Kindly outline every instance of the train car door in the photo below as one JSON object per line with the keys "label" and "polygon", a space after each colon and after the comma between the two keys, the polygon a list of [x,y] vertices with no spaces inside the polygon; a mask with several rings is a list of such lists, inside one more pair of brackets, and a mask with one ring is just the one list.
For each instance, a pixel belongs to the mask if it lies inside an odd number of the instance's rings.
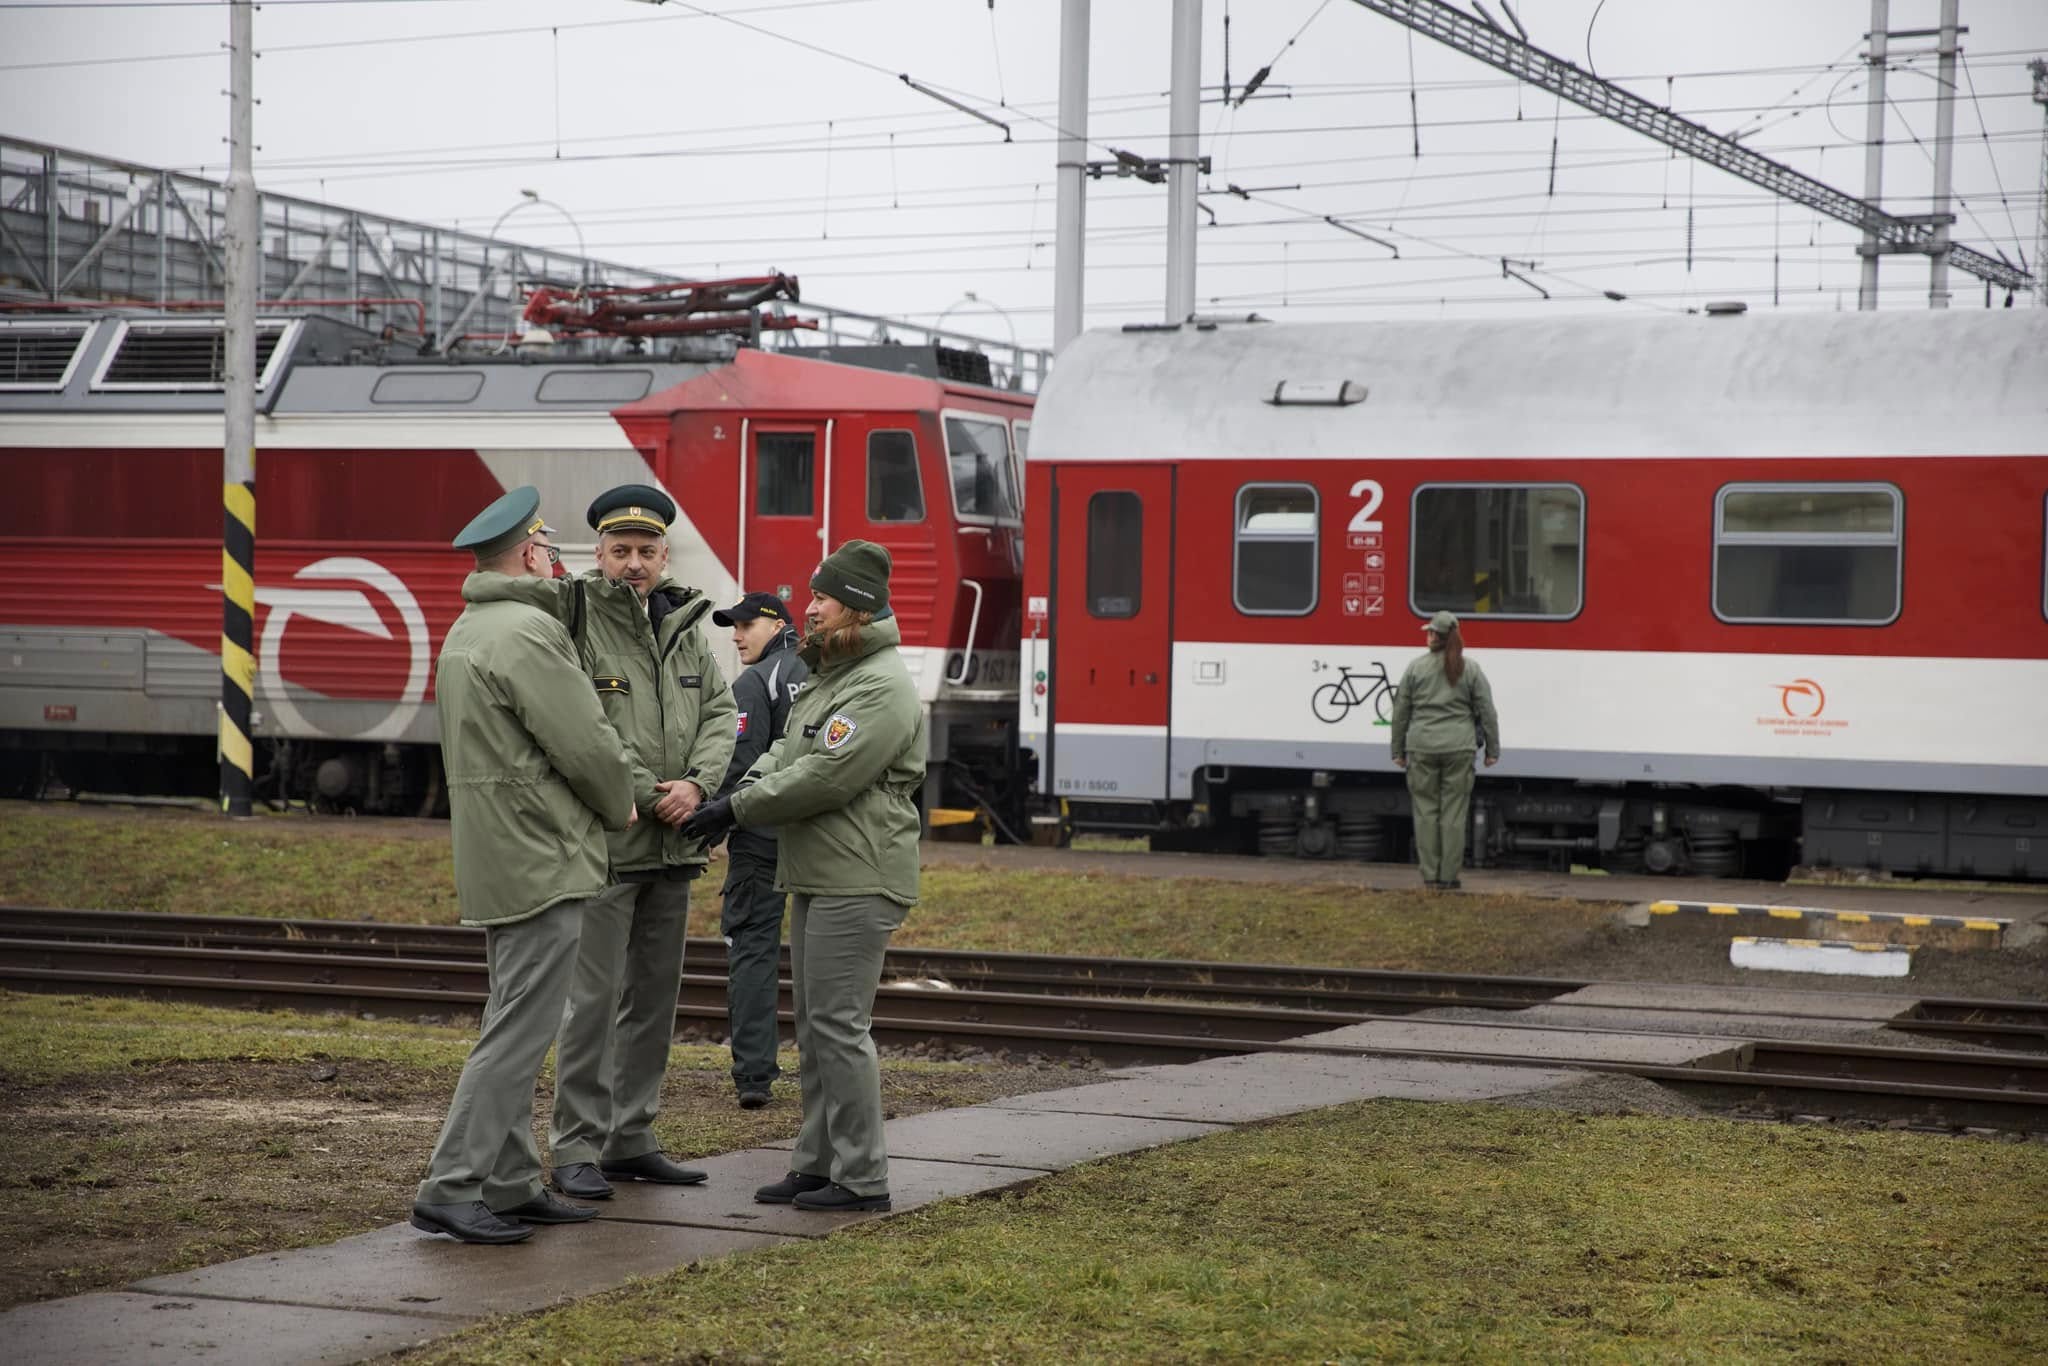
{"label": "train car door", "polygon": [[1171,596],[1174,502],[1174,471],[1163,465],[1058,465],[1053,476],[1053,574],[1050,622],[1053,792],[1063,797],[1105,800],[1158,800],[1166,797],[1171,670]]}
{"label": "train car door", "polygon": [[830,490],[830,444],[833,422],[751,421],[745,451],[747,463],[741,482],[743,508],[738,573],[741,591],[771,591],[800,606],[808,601],[810,576],[825,554]]}

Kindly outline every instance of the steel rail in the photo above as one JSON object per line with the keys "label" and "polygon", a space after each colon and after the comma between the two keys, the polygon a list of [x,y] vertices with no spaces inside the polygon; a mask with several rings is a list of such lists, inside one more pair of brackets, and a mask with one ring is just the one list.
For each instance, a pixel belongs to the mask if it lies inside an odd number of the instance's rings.
{"label": "steel rail", "polygon": [[[1453,1005],[1502,1010],[1522,1009],[1592,985],[1582,979],[1223,963],[1159,959],[1101,959],[964,950],[897,948],[885,960],[885,980],[929,979],[970,991],[1215,1000],[1347,1016],[1346,1021]],[[470,927],[106,911],[0,906],[0,942],[23,939],[170,945],[384,959],[421,957],[483,965],[484,931]],[[1900,1014],[1882,1024],[1887,1029],[1950,1038],[1996,1049],[2023,1047],[2048,1049],[2048,1002],[1985,999],[1900,997]],[[690,939],[685,961],[722,975],[725,947],[718,939]],[[1657,1009],[1674,1014],[1741,1012],[1673,1004]],[[1839,1019],[1822,1008],[1798,1014],[1818,1020]],[[1760,1014],[1785,1015],[1785,1007],[1776,1002]],[[780,966],[787,977],[787,946]]]}
{"label": "steel rail", "polygon": [[[875,1034],[885,1042],[941,1041],[983,1048],[1065,1048],[1118,1062],[1200,1058],[1267,1052],[1397,1058],[1620,1073],[1687,1086],[1924,1104],[2007,1127],[2048,1128],[2048,1060],[2027,1053],[1953,1052],[1783,1040],[1737,1040],[1684,1065],[1648,1064],[1575,1056],[1570,1040],[1653,1031],[1573,1028],[1513,1021],[1442,1021],[1449,1027],[1483,1028],[1498,1036],[1544,1037],[1545,1045],[1521,1053],[1496,1048],[1482,1052],[1394,1043],[1344,1044],[1312,1037],[1341,1026],[1399,1017],[1113,997],[925,989],[901,984],[884,986],[878,996]],[[0,985],[37,990],[94,990],[211,1001],[355,1009],[369,1003],[481,1009],[489,991],[486,965],[471,959],[416,959],[323,952],[20,938],[0,936]],[[677,1007],[678,1022],[717,1031],[726,1019],[723,977],[687,973]]]}

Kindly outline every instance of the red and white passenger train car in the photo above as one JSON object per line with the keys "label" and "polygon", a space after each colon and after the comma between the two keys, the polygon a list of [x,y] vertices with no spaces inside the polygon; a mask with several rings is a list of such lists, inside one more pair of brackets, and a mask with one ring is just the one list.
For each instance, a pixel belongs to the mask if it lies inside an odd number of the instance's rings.
{"label": "red and white passenger train car", "polygon": [[1995,876],[2048,877],[2048,313],[1959,312],[1140,328],[1085,336],[1068,349],[1042,395],[1029,453],[1021,745],[1036,756],[1039,784],[1084,823],[1198,832],[1243,848],[1374,857],[1405,838],[1405,796],[1388,750],[1389,699],[1434,610],[1456,611],[1502,714],[1503,756],[1475,793],[1473,859],[1483,863],[1543,859],[1719,874],[1802,861]]}
{"label": "red and white passenger train car", "polygon": [[[450,534],[505,488],[534,483],[572,567],[587,566],[593,546],[583,512],[598,491],[624,482],[658,483],[678,502],[670,571],[723,604],[754,588],[801,598],[826,545],[853,535],[884,543],[896,557],[894,596],[909,663],[932,715],[935,765],[967,763],[984,791],[1002,785],[1015,692],[1020,525],[1016,455],[1032,405],[1029,396],[934,376],[962,354],[927,348],[857,348],[859,358],[917,374],[751,350],[700,362],[649,355],[430,357],[321,318],[262,322],[257,433],[256,732],[260,796],[311,797],[357,810],[426,811],[437,806],[433,661],[455,615],[468,558],[448,547]],[[219,691],[222,430],[219,320],[111,316],[0,320],[0,754],[10,789],[210,790]]]}

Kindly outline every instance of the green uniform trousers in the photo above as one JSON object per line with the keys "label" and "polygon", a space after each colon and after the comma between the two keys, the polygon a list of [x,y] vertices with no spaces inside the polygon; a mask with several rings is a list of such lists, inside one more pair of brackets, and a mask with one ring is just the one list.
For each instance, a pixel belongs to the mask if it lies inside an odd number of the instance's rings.
{"label": "green uniform trousers", "polygon": [[1468,811],[1474,783],[1474,751],[1469,749],[1450,753],[1409,753],[1405,774],[1413,816],[1418,860],[1423,881],[1432,883],[1456,881],[1464,860]]}
{"label": "green uniform trousers", "polygon": [[556,1082],[550,1141],[555,1165],[625,1160],[661,1150],[652,1130],[672,1044],[683,962],[690,883],[666,870],[660,873],[630,874],[592,900],[585,914],[573,979],[556,1042]]}
{"label": "green uniform trousers", "polygon": [[534,1088],[570,988],[584,915],[595,901],[571,899],[521,921],[486,928],[489,989],[479,1039],[467,1059],[417,1200],[431,1205],[481,1201],[494,1210],[509,1209],[537,1197],[542,1189],[540,1156],[532,1136]]}
{"label": "green uniform trousers", "polygon": [[886,1150],[877,1055],[870,1032],[872,1011],[889,936],[904,920],[908,908],[880,895],[831,897],[796,894],[792,899],[790,936],[797,1043],[801,1054],[802,1121],[790,1162],[791,1172],[825,1178],[862,1196],[888,1191]]}
{"label": "green uniform trousers", "polygon": [[776,889],[777,861],[773,842],[761,841],[766,850],[751,845],[740,834],[728,843],[728,874],[724,885],[720,930],[728,949],[728,1012],[732,1076],[738,1090],[761,1089],[780,1076],[778,1053],[779,960],[786,896]]}

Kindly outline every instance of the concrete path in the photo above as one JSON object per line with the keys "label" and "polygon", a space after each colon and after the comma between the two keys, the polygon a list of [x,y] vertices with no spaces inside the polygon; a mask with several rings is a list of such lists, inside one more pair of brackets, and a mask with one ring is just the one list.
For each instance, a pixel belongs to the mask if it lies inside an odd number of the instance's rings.
{"label": "concrete path", "polygon": [[[821,1236],[872,1215],[822,1216],[752,1202],[752,1190],[785,1172],[787,1143],[704,1159],[710,1182],[690,1189],[624,1183],[591,1224],[541,1228],[528,1242],[510,1247],[469,1247],[398,1223],[325,1246],[254,1256],[191,1272],[150,1278],[125,1289],[30,1305],[0,1315],[0,1340],[17,1366],[46,1363],[322,1363],[358,1361],[444,1335],[493,1314],[534,1310],[702,1260]],[[1256,1055],[1116,1072],[1095,1083],[894,1120],[887,1124],[894,1208],[899,1213],[946,1198],[1003,1190],[1088,1161],[1226,1131],[1231,1127],[1360,1099],[1483,1100],[1559,1085],[1581,1075],[1565,1070],[1339,1055]],[[1596,1045],[1558,1045],[1560,1058],[1628,1052],[1609,1037]],[[1661,1062],[1686,1055],[1669,1040],[1645,1035],[1637,1047]],[[410,1193],[395,1182],[394,1207]]]}

